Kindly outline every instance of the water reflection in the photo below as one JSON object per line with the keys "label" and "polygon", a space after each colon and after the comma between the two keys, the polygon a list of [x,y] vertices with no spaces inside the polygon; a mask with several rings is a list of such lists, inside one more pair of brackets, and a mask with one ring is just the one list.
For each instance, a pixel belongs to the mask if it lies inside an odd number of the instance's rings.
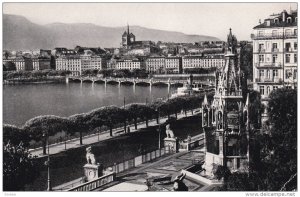
{"label": "water reflection", "polygon": [[167,97],[168,93],[167,87],[159,87],[155,86],[151,87],[147,86],[136,86],[128,85],[109,84],[77,83],[70,83],[68,84],[43,84],[21,85],[12,86],[8,85],[3,86],[3,122],[8,124],[23,125],[28,120],[39,115],[50,115],[68,116],[77,113],[83,113],[102,106],[113,105],[122,106],[123,104],[124,96],[126,99],[126,104],[131,103],[141,103],[150,102],[158,98]]}

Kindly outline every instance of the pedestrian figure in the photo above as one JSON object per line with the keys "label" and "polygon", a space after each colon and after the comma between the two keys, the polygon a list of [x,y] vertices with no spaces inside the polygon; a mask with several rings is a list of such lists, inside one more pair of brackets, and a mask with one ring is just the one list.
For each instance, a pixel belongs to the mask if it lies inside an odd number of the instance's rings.
{"label": "pedestrian figure", "polygon": [[184,184],[186,183],[183,183],[183,180],[185,177],[187,175],[182,173],[181,175],[177,176],[173,182],[174,182],[173,189],[173,191],[188,191],[188,187]]}
{"label": "pedestrian figure", "polygon": [[128,125],[127,132],[128,133],[130,133],[130,127]]}

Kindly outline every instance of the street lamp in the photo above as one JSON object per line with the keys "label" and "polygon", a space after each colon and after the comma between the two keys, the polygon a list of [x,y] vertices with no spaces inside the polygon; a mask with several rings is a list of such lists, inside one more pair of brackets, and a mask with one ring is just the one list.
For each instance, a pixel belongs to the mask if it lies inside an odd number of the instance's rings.
{"label": "street lamp", "polygon": [[47,131],[47,136],[44,132],[43,134],[43,138],[44,137],[46,138],[48,153],[47,161],[46,162],[48,175],[47,182],[47,191],[52,191],[51,183],[50,172],[50,158],[49,143],[49,134]]}
{"label": "street lamp", "polygon": [[158,113],[158,117],[157,122],[159,126],[158,129],[159,134],[159,138],[158,142],[159,144],[158,145],[159,151],[161,148],[161,134],[160,123],[160,119],[159,108],[157,108],[156,111]]}
{"label": "street lamp", "polygon": [[223,161],[224,177],[224,185],[227,190],[226,186],[227,178],[227,152],[226,154],[227,148],[228,135],[228,131],[226,128],[223,132]]}

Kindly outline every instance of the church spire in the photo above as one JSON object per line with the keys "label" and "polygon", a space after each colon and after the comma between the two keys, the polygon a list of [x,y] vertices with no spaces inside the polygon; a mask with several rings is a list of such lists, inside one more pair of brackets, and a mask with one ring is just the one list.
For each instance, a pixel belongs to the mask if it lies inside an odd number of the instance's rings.
{"label": "church spire", "polygon": [[128,36],[130,32],[129,31],[129,24],[127,22],[127,30]]}

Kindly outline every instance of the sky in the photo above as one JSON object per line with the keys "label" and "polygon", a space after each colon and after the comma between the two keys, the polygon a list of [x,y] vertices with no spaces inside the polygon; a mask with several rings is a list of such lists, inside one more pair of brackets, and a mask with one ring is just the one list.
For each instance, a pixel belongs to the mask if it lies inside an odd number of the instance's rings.
{"label": "sky", "polygon": [[291,9],[294,10],[298,7],[296,3],[3,3],[3,14],[11,14],[20,15],[25,17],[34,23],[43,25],[56,22],[65,23],[91,23],[102,26],[117,27],[124,26],[128,23],[131,25],[136,25],[156,29],[175,31],[191,34],[214,36],[224,40],[231,27],[238,40],[250,40],[250,35],[254,26],[258,25],[260,19],[265,19],[271,14],[280,12],[284,9],[288,11]]}

